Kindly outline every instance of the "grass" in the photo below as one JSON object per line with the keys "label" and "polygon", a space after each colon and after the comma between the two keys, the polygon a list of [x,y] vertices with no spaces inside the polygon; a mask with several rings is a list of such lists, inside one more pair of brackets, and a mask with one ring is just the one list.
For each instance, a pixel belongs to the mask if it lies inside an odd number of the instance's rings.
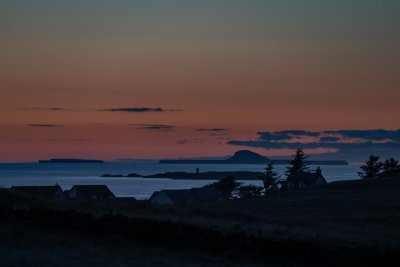
{"label": "grass", "polygon": [[[400,251],[400,179],[388,179],[337,182],[317,187],[296,191],[279,193],[263,198],[229,201],[217,203],[206,203],[193,206],[154,206],[144,202],[128,202],[120,201],[91,203],[57,202],[32,199],[13,194],[7,190],[0,188],[0,203],[13,209],[25,209],[31,206],[62,211],[72,210],[88,212],[98,218],[105,214],[121,214],[129,218],[145,218],[151,220],[209,229],[225,234],[238,234],[266,239],[270,242],[285,240],[299,241],[331,249],[347,248],[351,250],[368,249],[380,251],[389,250]],[[45,259],[49,259],[49,266],[67,266],[58,259],[67,259],[76,266],[85,266],[96,263],[105,266],[150,266],[162,264],[168,266],[193,266],[194,262],[201,266],[214,266],[221,262],[227,266],[244,265],[257,265],[257,261],[253,262],[245,258],[243,262],[229,261],[230,255],[212,255],[188,248],[183,255],[171,246],[148,246],[128,241],[120,236],[90,236],[72,231],[60,231],[39,225],[26,225],[1,223],[0,228],[0,266],[44,266]],[[37,240],[46,240],[39,245]],[[20,254],[24,257],[17,257],[16,251]],[[36,249],[32,244],[38,244]]]}
{"label": "grass", "polygon": [[[43,267],[50,266],[54,267],[85,266],[108,266],[112,267],[133,266],[206,266],[221,266],[220,262],[218,258],[200,252],[192,251],[186,254],[182,254],[175,250],[164,247],[156,246],[151,247],[133,243],[119,236],[95,236],[88,234],[77,233],[73,231],[59,231],[42,227],[23,224],[0,224],[0,266],[28,267],[33,266]],[[226,260],[226,266],[235,266],[234,262]],[[250,264],[250,266],[260,266],[259,264]]]}

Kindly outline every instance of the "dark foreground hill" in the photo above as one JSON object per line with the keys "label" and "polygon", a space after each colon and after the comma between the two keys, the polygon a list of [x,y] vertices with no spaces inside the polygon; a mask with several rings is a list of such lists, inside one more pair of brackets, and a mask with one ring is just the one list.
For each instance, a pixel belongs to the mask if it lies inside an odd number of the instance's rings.
{"label": "dark foreground hill", "polygon": [[159,207],[140,202],[127,204],[114,202],[94,203],[56,203],[22,198],[4,190],[0,191],[0,239],[0,266],[85,266],[93,264],[104,266],[247,266],[398,266],[400,262],[400,179],[382,179],[380,180],[339,182],[299,191],[280,193],[264,198],[204,204],[196,206],[179,206]]}

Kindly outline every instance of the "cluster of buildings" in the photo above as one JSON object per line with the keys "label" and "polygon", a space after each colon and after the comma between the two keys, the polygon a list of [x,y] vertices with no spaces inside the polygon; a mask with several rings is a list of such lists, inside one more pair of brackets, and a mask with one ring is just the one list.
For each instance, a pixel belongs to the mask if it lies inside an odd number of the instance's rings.
{"label": "cluster of buildings", "polygon": [[[53,186],[13,186],[9,189],[16,193],[31,197],[43,199],[64,201],[68,200],[83,201],[99,201],[122,200],[136,200],[132,197],[128,198],[117,198],[109,188],[105,185],[75,185],[69,190],[63,191],[61,187],[57,184]],[[155,192],[153,194],[148,201],[153,204],[163,205],[182,204],[191,204],[205,202],[215,202],[224,200],[223,195],[216,188],[191,188],[193,189],[171,190],[163,190]]]}
{"label": "cluster of buildings", "polygon": [[53,186],[12,186],[11,190],[17,193],[29,196],[43,199],[58,200],[66,200],[89,201],[97,201],[112,200],[116,198],[109,188],[105,185],[77,185],[73,186],[70,190],[63,191],[61,187],[57,184]]}
{"label": "cluster of buildings", "polygon": [[215,188],[211,187],[205,187],[201,188],[197,188],[177,190],[163,190],[155,192],[152,195],[149,199],[149,202],[153,204],[164,205],[178,204],[182,204],[186,205],[189,204],[193,204],[207,202],[216,202],[225,200],[225,198],[221,192]]}
{"label": "cluster of buildings", "polygon": [[[12,186],[11,190],[17,193],[44,199],[57,200],[93,201],[108,201],[118,199],[122,199],[127,200],[127,198],[117,198],[109,188],[105,185],[75,185],[69,190],[63,191],[61,187],[57,184],[53,186]],[[171,205],[178,204],[185,205],[208,202],[218,202],[226,199],[220,191],[213,187],[204,187],[202,188],[196,188],[176,190],[163,190],[154,192],[148,200],[149,203],[160,205]],[[280,191],[286,191],[295,190],[317,185],[326,184],[327,182],[323,176],[320,169],[318,168],[315,173],[302,173],[288,178],[280,183]],[[128,200],[135,200],[133,197]]]}

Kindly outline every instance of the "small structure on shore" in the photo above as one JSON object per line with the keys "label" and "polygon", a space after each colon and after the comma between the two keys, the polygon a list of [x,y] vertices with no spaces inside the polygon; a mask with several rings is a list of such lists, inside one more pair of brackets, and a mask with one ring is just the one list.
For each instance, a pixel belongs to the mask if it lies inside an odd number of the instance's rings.
{"label": "small structure on shore", "polygon": [[59,200],[66,200],[67,198],[62,189],[57,183],[56,185],[52,186],[13,186],[12,185],[11,190],[15,192],[30,196],[44,199]]}
{"label": "small structure on shore", "polygon": [[290,190],[306,188],[306,187],[324,184],[328,183],[322,174],[321,168],[320,170],[319,166],[314,173],[308,172],[304,172],[294,175],[290,176],[283,182],[282,183],[282,190]]}
{"label": "small structure on shore", "polygon": [[66,195],[67,195],[69,199],[73,200],[84,201],[99,201],[110,200],[115,199],[115,196],[109,189],[106,185],[74,185],[70,190],[66,191]]}
{"label": "small structure on shore", "polygon": [[181,204],[186,205],[205,202],[211,202],[222,201],[225,199],[221,192],[214,188],[191,188],[193,189],[171,190],[164,190],[158,191],[153,193],[149,200],[150,203],[155,204],[162,205],[166,205]]}

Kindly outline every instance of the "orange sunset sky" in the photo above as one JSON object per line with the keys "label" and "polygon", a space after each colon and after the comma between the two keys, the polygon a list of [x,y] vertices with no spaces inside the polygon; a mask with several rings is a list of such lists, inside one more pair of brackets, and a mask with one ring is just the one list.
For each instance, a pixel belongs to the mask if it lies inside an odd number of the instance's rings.
{"label": "orange sunset sky", "polygon": [[[0,1],[0,162],[33,161],[54,157],[70,157],[103,159],[220,156],[248,147],[230,142],[236,140],[259,140],[259,132],[275,132],[291,129],[299,129],[308,131],[385,129],[391,137],[377,138],[364,137],[350,142],[396,142],[399,125],[400,105],[400,4],[396,1],[209,1],[49,1]],[[249,147],[265,155],[286,155],[292,151],[288,147],[274,148],[263,145]],[[333,145],[309,150],[316,152],[338,151]],[[317,142],[318,140],[307,141],[307,136],[300,134],[294,138],[303,142]]]}

